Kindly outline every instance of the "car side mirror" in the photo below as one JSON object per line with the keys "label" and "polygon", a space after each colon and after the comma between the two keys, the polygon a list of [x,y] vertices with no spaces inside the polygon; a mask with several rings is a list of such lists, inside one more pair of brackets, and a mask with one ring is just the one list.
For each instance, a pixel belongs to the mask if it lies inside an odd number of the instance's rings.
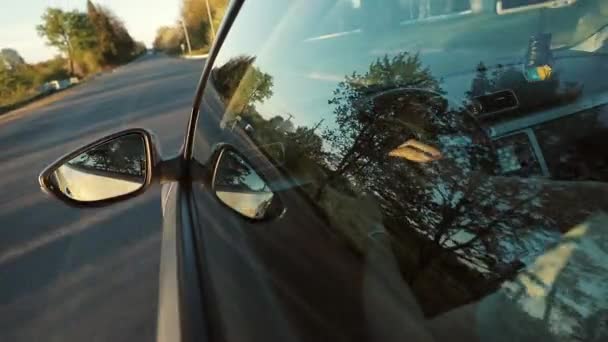
{"label": "car side mirror", "polygon": [[219,201],[232,210],[249,219],[254,220],[267,220],[279,217],[283,214],[284,208],[278,194],[272,189],[270,185],[256,169],[253,164],[248,161],[240,154],[235,149],[226,147],[219,153],[213,174],[212,183],[212,189]]}
{"label": "car side mirror", "polygon": [[39,177],[39,181],[42,188],[49,193],[70,204],[80,206],[91,206],[108,204],[135,196],[143,192],[151,184],[152,172],[156,162],[156,156],[151,136],[147,131],[139,129],[132,129],[108,136],[68,154],[46,168]]}

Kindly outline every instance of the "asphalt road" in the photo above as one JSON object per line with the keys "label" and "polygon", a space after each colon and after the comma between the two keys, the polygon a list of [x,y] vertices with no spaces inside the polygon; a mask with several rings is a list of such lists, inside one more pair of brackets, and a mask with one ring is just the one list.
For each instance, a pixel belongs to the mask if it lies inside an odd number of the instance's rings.
{"label": "asphalt road", "polygon": [[58,95],[59,99],[50,103],[46,101],[0,117],[0,277],[0,341],[125,341],[154,340],[156,325],[161,220],[160,201],[160,187],[156,186],[140,197],[105,208],[95,209],[73,209],[42,193],[37,182],[38,173],[47,165],[63,154],[104,135],[123,129],[138,127],[148,128],[157,134],[163,153],[177,153],[184,137],[195,89],[204,61],[175,59],[163,56],[146,56],[111,73],[104,74],[79,86]]}

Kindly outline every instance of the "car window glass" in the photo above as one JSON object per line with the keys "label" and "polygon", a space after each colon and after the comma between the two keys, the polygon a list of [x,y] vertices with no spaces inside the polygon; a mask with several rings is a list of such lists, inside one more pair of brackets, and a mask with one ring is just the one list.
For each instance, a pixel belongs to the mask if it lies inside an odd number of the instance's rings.
{"label": "car window glass", "polygon": [[211,158],[213,142],[226,142],[238,146],[256,146],[279,172],[274,189],[297,188],[317,207],[333,232],[342,238],[353,252],[365,258],[372,236],[386,236],[400,281],[411,291],[424,318],[436,323],[470,309],[474,318],[457,326],[488,340],[589,340],[608,337],[604,322],[608,316],[607,290],[608,222],[608,161],[605,138],[608,132],[608,80],[600,76],[607,70],[606,53],[607,1],[574,1],[558,6],[526,9],[512,13],[497,13],[495,1],[441,0],[396,0],[379,3],[364,0],[245,2],[214,64],[206,88],[193,156],[204,165]]}

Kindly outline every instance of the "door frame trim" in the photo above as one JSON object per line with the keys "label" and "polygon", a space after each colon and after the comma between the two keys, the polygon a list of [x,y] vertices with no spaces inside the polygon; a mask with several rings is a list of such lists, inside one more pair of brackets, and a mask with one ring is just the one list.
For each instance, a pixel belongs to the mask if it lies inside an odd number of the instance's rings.
{"label": "door frame trim", "polygon": [[223,20],[206,62],[197,87],[189,123],[182,150],[182,154],[184,162],[190,162],[192,157],[194,138],[200,111],[200,108],[205,87],[211,73],[212,67],[224,41],[231,27],[239,12],[244,0],[233,0],[230,5]]}

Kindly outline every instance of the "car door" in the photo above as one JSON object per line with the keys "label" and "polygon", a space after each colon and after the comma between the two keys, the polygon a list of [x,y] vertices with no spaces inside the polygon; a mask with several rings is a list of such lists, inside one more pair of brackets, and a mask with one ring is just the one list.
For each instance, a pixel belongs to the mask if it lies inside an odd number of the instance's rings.
{"label": "car door", "polygon": [[[191,187],[184,189],[191,217],[205,329],[211,340],[227,341],[310,340],[491,340],[523,334],[525,338],[545,340],[553,335],[559,320],[548,304],[542,307],[546,320],[539,324],[538,312],[529,311],[535,300],[556,301],[564,313],[572,308],[565,296],[557,297],[550,289],[561,287],[565,293],[578,287],[564,279],[589,272],[563,265],[550,280],[544,279],[543,262],[580,263],[588,251],[584,246],[566,260],[552,252],[551,245],[560,250],[573,239],[585,246],[576,225],[584,225],[588,231],[597,231],[604,221],[606,184],[595,187],[573,180],[567,183],[513,172],[504,166],[510,149],[490,135],[493,123],[481,120],[474,110],[479,72],[477,57],[498,65],[526,47],[526,40],[496,41],[504,26],[519,27],[513,36],[526,37],[537,32],[537,18],[527,13],[501,18],[482,10],[442,21],[400,22],[394,18],[409,15],[412,4],[431,5],[423,1],[394,1],[391,14],[364,1],[316,1],[284,2],[259,1],[235,2],[208,62],[199,112],[191,127]],[[606,303],[590,305],[595,295],[587,293],[584,306],[588,314],[567,316],[584,331],[605,309]],[[575,192],[586,192],[593,200],[577,203],[562,191],[565,186]],[[530,279],[539,279],[544,290],[530,291]],[[520,88],[496,89],[519,95]],[[586,235],[594,245],[604,237]],[[517,108],[527,115],[537,115],[524,106]],[[465,0],[451,6],[472,8]]]}
{"label": "car door", "polygon": [[[361,289],[364,272],[361,257],[340,235],[330,229],[327,217],[306,193],[308,182],[289,176],[280,166],[289,151],[285,147],[282,139],[261,142],[257,140],[263,128],[245,116],[229,117],[227,106],[249,106],[237,100],[235,93],[249,73],[253,72],[255,87],[259,87],[259,94],[248,94],[253,97],[267,97],[272,91],[272,76],[260,73],[254,66],[255,56],[237,53],[234,57],[228,51],[238,43],[231,38],[234,32],[240,35],[245,24],[241,18],[266,11],[270,3],[253,5],[245,4],[227,35],[219,53],[215,58],[203,96],[193,144],[193,162],[198,168],[210,169],[214,180],[193,180],[192,203],[203,281],[202,291],[209,331],[213,340],[352,340],[366,335]],[[239,164],[250,173],[245,183],[265,182],[277,201],[279,208],[269,217],[256,218],[255,211],[247,213],[234,208],[239,204],[222,196],[216,182],[225,170],[238,168],[234,164]],[[267,12],[274,25],[283,15],[279,12]],[[288,131],[292,125],[288,120],[275,123]],[[241,192],[235,202],[249,202]],[[222,167],[224,161],[232,166]]]}

